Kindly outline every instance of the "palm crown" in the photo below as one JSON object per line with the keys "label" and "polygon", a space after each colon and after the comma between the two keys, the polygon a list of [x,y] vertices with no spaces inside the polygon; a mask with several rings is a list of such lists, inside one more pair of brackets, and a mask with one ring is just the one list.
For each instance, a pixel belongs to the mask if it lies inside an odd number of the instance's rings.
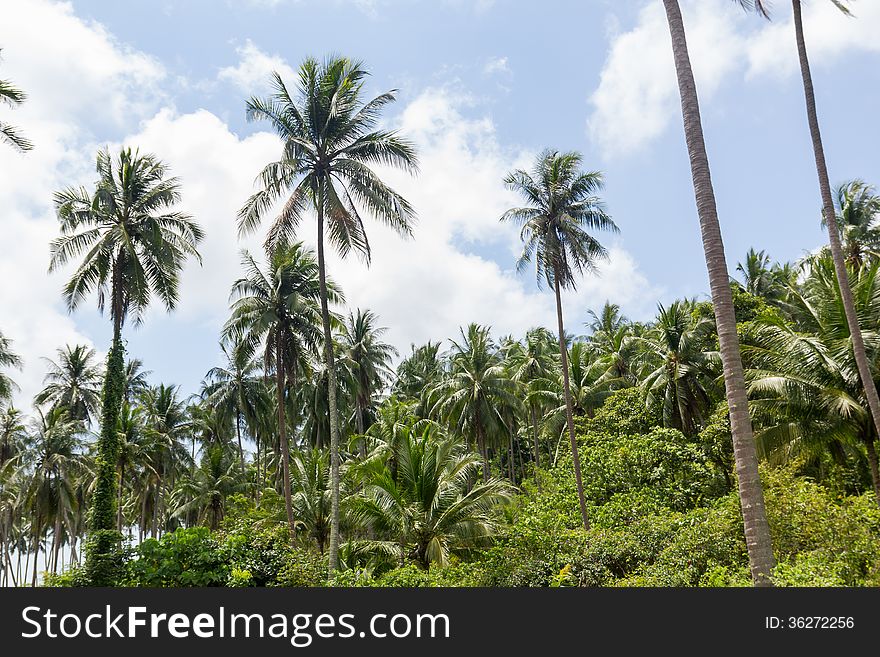
{"label": "palm crown", "polygon": [[603,188],[603,175],[598,172],[579,173],[582,157],[576,152],[562,153],[548,149],[542,153],[532,173],[521,170],[512,171],[504,180],[506,185],[523,196],[529,205],[510,209],[502,216],[502,220],[520,224],[523,249],[517,265],[519,271],[523,271],[534,258],[539,286],[544,280],[552,287],[556,279],[562,288],[576,288],[575,275],[594,269],[596,260],[607,257],[607,251],[587,230],[605,230],[618,232],[617,226],[606,213],[602,203],[595,194]]}
{"label": "palm crown", "polygon": [[65,287],[63,294],[69,309],[74,311],[89,293],[97,291],[99,308],[103,310],[108,289],[111,296],[111,315],[117,327],[121,327],[129,313],[139,322],[153,294],[157,295],[170,311],[178,300],[179,275],[188,255],[200,260],[197,246],[204,236],[201,229],[187,214],[171,209],[180,201],[179,181],[168,177],[168,168],[152,155],[142,155],[125,147],[114,160],[107,150],[98,152],[95,168],[99,176],[94,192],[72,187],[56,193],[55,200],[62,235],[51,243],[50,272],[63,266],[72,258],[84,255],[83,260]]}
{"label": "palm crown", "polygon": [[394,90],[362,103],[363,84],[367,74],[360,63],[344,58],[331,58],[322,63],[309,57],[300,67],[296,90],[293,94],[279,75],[274,73],[274,92],[266,99],[253,98],[246,103],[248,120],[268,120],[284,142],[282,158],[266,166],[257,178],[261,189],[251,196],[239,213],[239,231],[245,234],[254,230],[263,216],[282,198],[286,199],[267,236],[267,245],[290,240],[307,208],[321,208],[327,220],[329,240],[343,256],[353,249],[370,261],[370,248],[361,214],[363,209],[401,233],[409,236],[415,215],[410,203],[379,179],[370,167],[376,165],[390,165],[414,172],[417,165],[413,146],[393,131],[374,130],[381,109],[397,97]]}

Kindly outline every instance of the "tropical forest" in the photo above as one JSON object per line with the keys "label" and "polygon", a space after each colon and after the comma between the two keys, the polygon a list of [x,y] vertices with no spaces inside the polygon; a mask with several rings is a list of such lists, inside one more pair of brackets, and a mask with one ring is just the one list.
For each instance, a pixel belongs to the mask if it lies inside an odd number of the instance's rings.
{"label": "tropical forest", "polygon": [[[827,167],[799,0],[795,0],[791,54],[801,76],[800,139],[815,157],[815,176],[802,184],[817,209],[802,225],[823,228],[825,241],[793,261],[775,261],[757,235],[746,253],[726,253],[722,235],[736,230],[716,200],[709,164],[725,157],[704,130],[680,2],[658,0],[671,37],[680,153],[689,162],[695,211],[691,228],[704,249],[685,255],[705,262],[704,294],[655,303],[652,318],[632,319],[612,297],[583,314],[568,311],[566,299],[604,271],[610,240],[633,225],[605,201],[606,175],[583,153],[556,143],[495,181],[518,201],[492,220],[522,243],[519,259],[509,263],[552,303],[555,320],[514,335],[461,315],[459,331],[399,350],[381,313],[351,303],[334,273],[331,256],[357,263],[369,283],[372,232],[380,226],[398,232],[401,251],[415,240],[422,210],[391,183],[403,174],[422,185],[419,148],[407,133],[383,122],[399,91],[374,92],[369,64],[337,52],[301,57],[292,71],[279,70],[264,81],[267,92],[239,100],[246,120],[274,133],[282,145],[273,159],[247,174],[256,182],[228,222],[227,240],[257,238],[258,248],[241,248],[221,331],[197,336],[223,354],[192,390],[160,378],[128,341],[139,328],[178,308],[188,267],[200,264],[206,229],[187,208],[189,178],[176,176],[177,163],[134,143],[92,149],[92,182],[64,181],[46,192],[56,215],[55,237],[37,254],[65,310],[97,309],[111,336],[107,344],[60,344],[40,361],[23,361],[14,336],[0,324],[0,585],[22,587],[631,587],[880,586],[880,398],[880,193],[868,179],[836,180]],[[30,159],[41,145],[14,112],[41,99],[18,85],[0,61],[0,147]],[[42,389],[25,404],[16,395],[24,368],[41,368]],[[757,22],[774,18],[766,1],[730,1]],[[815,0],[848,14],[856,2]]]}

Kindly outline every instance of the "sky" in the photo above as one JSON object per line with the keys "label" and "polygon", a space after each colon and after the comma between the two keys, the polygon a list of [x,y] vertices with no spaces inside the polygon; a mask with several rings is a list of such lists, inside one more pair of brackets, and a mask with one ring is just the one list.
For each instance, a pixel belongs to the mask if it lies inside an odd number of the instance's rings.
{"label": "sky", "polygon": [[[96,150],[130,145],[160,157],[182,181],[182,204],[206,230],[202,266],[190,261],[183,274],[179,307],[170,314],[155,303],[142,326],[125,329],[129,355],[143,359],[153,381],[178,384],[185,394],[195,392],[207,369],[222,362],[217,336],[228,313],[228,289],[240,272],[240,249],[259,252],[260,235],[239,241],[234,220],[262,166],[279,156],[280,143],[265,124],[246,122],[244,107],[247,97],[266,94],[272,70],[289,79],[305,57],[339,54],[362,60],[371,73],[365,92],[371,96],[396,88],[399,96],[382,121],[416,143],[420,157],[419,176],[383,171],[387,181],[413,203],[419,216],[413,240],[404,240],[375,222],[368,226],[374,256],[370,268],[357,258],[328,257],[329,272],[346,293],[348,306],[372,309],[403,356],[413,345],[457,336],[459,327],[474,322],[491,325],[496,336],[522,333],[533,325],[556,326],[553,294],[537,288],[533,274],[517,274],[518,230],[497,220],[519,201],[501,182],[509,170],[529,167],[544,148],[582,152],[586,169],[605,173],[604,200],[621,233],[599,235],[611,258],[564,297],[567,330],[580,334],[590,310],[612,300],[632,319],[650,320],[659,304],[683,296],[705,298],[708,289],[668,34],[661,0],[520,1],[506,0],[134,0],[112,3],[101,0],[0,0],[0,79],[11,80],[29,95],[20,108],[0,107],[2,119],[19,126],[37,147],[25,155],[0,145],[0,213],[4,227],[0,265],[0,328],[24,362],[15,403],[25,409],[41,386],[46,359],[64,344],[89,344],[103,357],[110,341],[110,321],[98,313],[94,298],[70,315],[60,298],[67,271],[48,274],[49,242],[58,232],[51,194],[70,185],[92,187]],[[726,0],[682,0],[730,272],[751,246],[765,250],[776,260],[793,260],[822,243],[818,190],[804,111],[789,2],[775,3],[772,23],[746,14]],[[843,16],[826,0],[814,0],[805,6],[805,25],[832,183],[858,178],[880,184],[880,123],[880,1],[854,2],[855,19]],[[300,238],[314,244],[314,223],[303,222]]]}

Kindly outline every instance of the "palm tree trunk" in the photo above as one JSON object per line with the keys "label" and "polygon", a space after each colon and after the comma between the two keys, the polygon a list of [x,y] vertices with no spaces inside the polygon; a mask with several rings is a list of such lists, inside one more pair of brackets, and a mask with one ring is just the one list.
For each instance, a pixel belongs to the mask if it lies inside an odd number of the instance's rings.
{"label": "palm tree trunk", "polygon": [[34,560],[31,586],[36,587],[39,562],[39,551],[40,547],[39,536],[39,531],[41,527],[41,517],[38,513],[34,527],[34,539],[33,544]]}
{"label": "palm tree trunk", "polygon": [[536,412],[534,404],[530,404],[530,417],[533,431],[534,451],[534,457],[535,479],[538,492],[541,493],[541,488],[540,477],[538,471],[540,467],[540,451],[538,426]]}
{"label": "palm tree trunk", "polygon": [[324,339],[324,358],[328,376],[329,421],[330,425],[331,496],[331,515],[329,545],[329,569],[331,574],[338,569],[339,536],[340,466],[339,435],[337,401],[336,378],[328,303],[328,296],[325,270],[323,198],[319,182],[317,201],[317,223],[318,227],[317,248],[322,319]]}
{"label": "palm tree trunk", "polygon": [[53,574],[57,574],[58,564],[58,559],[61,546],[61,539],[62,541],[61,532],[62,526],[60,510],[56,509],[56,517],[53,532],[53,544],[52,567],[51,569]]}
{"label": "palm tree trunk", "polygon": [[[872,374],[854,302],[837,224],[831,188],[820,130],[811,73],[804,35],[801,4],[800,0],[792,0],[797,46],[804,90],[808,121],[812,142],[823,208],[823,215],[828,229],[830,249],[847,321],[851,336],[854,357],[877,434],[880,435],[880,398]],[[877,492],[877,500],[880,505],[880,492]]]}
{"label": "palm tree trunk", "polygon": [[728,273],[703,134],[697,93],[690,62],[684,26],[677,0],[664,0],[670,32],[681,101],[685,136],[689,153],[693,182],[721,354],[742,512],[752,578],[755,586],[771,586],[770,574],[775,562],[759,473],[756,449],[749,413],[746,390]]}
{"label": "palm tree trunk", "polygon": [[241,412],[237,408],[236,413],[236,428],[240,459],[241,468],[243,476],[245,475],[246,471],[245,466],[245,462],[242,443],[241,432]]}
{"label": "palm tree trunk", "polygon": [[[363,436],[365,432],[365,422],[364,417],[366,410],[365,405],[360,398],[360,394],[358,396],[356,407],[356,429],[359,436]],[[366,442],[362,437],[359,442],[359,453],[362,459],[366,457]]]}
{"label": "palm tree trunk", "polygon": [[870,435],[864,439],[867,452],[867,456],[871,474],[873,487],[876,500],[880,505],[880,465],[878,465],[878,457],[875,446],[874,436]]}
{"label": "palm tree trunk", "polygon": [[286,418],[284,398],[285,374],[280,330],[276,330],[276,390],[278,410],[278,422],[283,478],[282,487],[285,500],[285,506],[288,523],[291,544],[293,547],[295,536],[295,527],[292,506],[289,458],[289,447],[286,426]]}
{"label": "palm tree trunk", "polygon": [[119,469],[119,481],[117,495],[117,531],[122,531],[123,517],[122,503],[124,475],[124,465],[121,465]]}
{"label": "palm tree trunk", "polygon": [[564,328],[560,287],[558,276],[554,274],[554,287],[556,303],[558,331],[564,394],[566,410],[566,422],[571,446],[579,503],[583,526],[587,532],[590,528],[584,492],[579,454],[573,420],[573,408],[570,385],[568,356]]}

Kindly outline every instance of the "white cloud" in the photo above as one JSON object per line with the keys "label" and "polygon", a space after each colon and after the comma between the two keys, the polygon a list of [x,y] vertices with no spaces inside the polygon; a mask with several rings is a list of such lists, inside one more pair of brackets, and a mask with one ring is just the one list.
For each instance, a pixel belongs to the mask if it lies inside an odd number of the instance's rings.
{"label": "white cloud", "polygon": [[[598,86],[590,97],[592,111],[588,120],[588,133],[606,155],[625,155],[642,147],[661,135],[678,116],[679,102],[669,34],[665,14],[660,3],[650,2],[640,11],[635,26],[627,31],[613,34]],[[701,2],[685,0],[682,5],[691,59],[701,101],[708,104],[719,88],[735,75],[750,77],[762,75],[787,76],[797,72],[797,59],[790,13],[778,12],[773,24],[745,14],[731,3]],[[858,3],[858,19],[847,19],[828,2],[814,2],[804,6],[805,26],[813,67],[848,52],[863,50],[880,51],[880,42],[876,37],[880,27],[880,3]]]}
{"label": "white cloud", "polygon": [[[16,283],[0,287],[0,328],[27,362],[25,371],[14,376],[23,387],[16,403],[26,407],[41,383],[44,367],[40,360],[67,342],[90,343],[76,317],[66,315],[59,299],[64,274],[47,275],[48,243],[57,233],[50,192],[70,184],[90,185],[94,179],[93,156],[99,144],[87,127],[89,116],[106,116],[111,125],[136,125],[127,136],[119,129],[101,135],[158,154],[183,181],[183,208],[206,228],[203,268],[190,261],[184,273],[179,310],[169,317],[157,306],[148,317],[149,326],[170,326],[188,333],[188,338],[213,342],[226,315],[229,287],[240,271],[235,217],[261,167],[280,153],[280,140],[266,131],[239,138],[220,117],[206,110],[178,113],[161,93],[162,68],[152,60],[119,44],[99,25],[87,25],[74,16],[69,5],[54,5],[36,0],[0,27],[0,40],[11,45],[3,72],[31,93],[30,103],[13,117],[39,146],[26,156],[0,148],[0,166],[5,178],[0,190],[7,240],[16,247],[5,251],[0,263],[0,277]],[[519,277],[512,271],[519,244],[516,229],[497,220],[516,200],[500,181],[511,168],[530,166],[533,153],[502,146],[490,118],[478,115],[469,97],[447,89],[429,89],[402,108],[392,122],[418,144],[422,171],[417,179],[395,170],[381,173],[414,204],[420,216],[413,241],[404,241],[385,226],[369,223],[374,264],[368,269],[357,257],[342,261],[334,254],[329,256],[329,271],[346,292],[350,306],[369,307],[378,313],[392,340],[405,354],[410,344],[456,336],[458,327],[472,321],[493,325],[496,334],[519,333],[536,324],[556,325],[552,294],[537,290],[532,277]],[[640,312],[656,293],[621,246],[611,243],[611,262],[602,267],[602,277],[585,279],[577,292],[566,295],[566,317],[573,332],[589,307],[597,307],[610,297],[632,312]],[[53,84],[57,66],[20,36],[12,44],[5,36],[41,29],[43,25],[57,26],[77,37],[69,46],[52,46],[59,61],[70,61],[64,73],[81,85]],[[178,365],[181,371],[202,373],[215,363],[196,362],[185,353]],[[168,351],[169,344],[152,344],[138,337],[139,357]],[[163,106],[143,102],[141,82],[155,87]],[[242,61],[271,59],[251,44],[245,46]],[[238,66],[229,81],[253,79],[248,66]],[[301,233],[306,242],[314,243],[314,225],[305,221]],[[88,57],[73,58],[73,49],[91,53]],[[260,235],[247,241],[257,251]],[[38,42],[38,34],[30,33],[30,44]],[[487,257],[493,252],[502,265]]]}
{"label": "white cloud", "polygon": [[511,71],[508,64],[508,57],[490,57],[487,61],[483,68],[483,72],[488,75],[497,74],[509,74]]}
{"label": "white cloud", "polygon": [[0,276],[7,283],[0,287],[0,330],[14,341],[14,349],[25,360],[25,371],[12,374],[21,387],[15,403],[26,408],[41,385],[44,368],[40,357],[53,356],[56,348],[66,343],[90,343],[64,310],[59,296],[64,277],[47,275],[49,241],[58,233],[51,202],[53,191],[76,182],[89,182],[93,177],[93,156],[98,146],[90,129],[117,130],[126,122],[137,121],[163,97],[158,86],[165,72],[155,60],[120,44],[99,24],[87,24],[75,16],[70,4],[35,0],[4,9],[4,19],[0,26],[0,42],[3,46],[2,73],[28,93],[28,101],[9,116],[35,144],[35,149],[24,156],[5,146],[0,147],[0,169],[3,173],[3,183],[0,187],[0,207],[4,207],[4,250],[0,265]]}
{"label": "white cloud", "polygon": [[271,74],[276,71],[286,80],[294,76],[294,71],[281,56],[268,54],[259,49],[249,38],[243,46],[236,47],[236,52],[240,58],[237,65],[221,68],[216,78],[222,82],[229,82],[248,95],[263,93],[269,89],[271,82]]}

